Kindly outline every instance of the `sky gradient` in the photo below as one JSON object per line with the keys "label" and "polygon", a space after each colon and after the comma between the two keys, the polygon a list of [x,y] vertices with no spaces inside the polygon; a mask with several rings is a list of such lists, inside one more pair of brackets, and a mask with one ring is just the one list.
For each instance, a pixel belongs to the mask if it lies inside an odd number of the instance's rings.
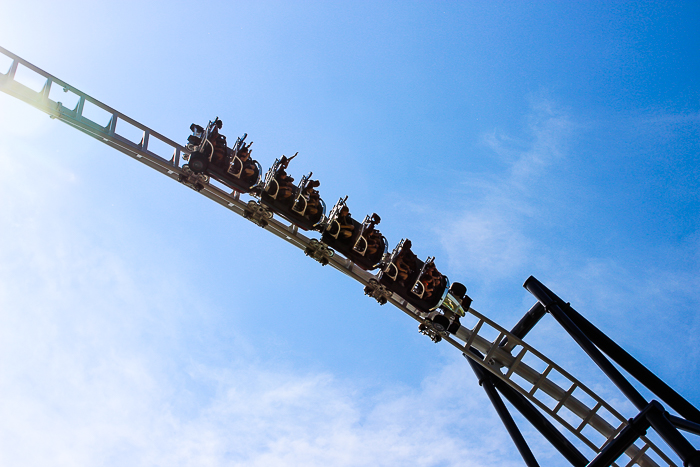
{"label": "sky gradient", "polygon": [[[300,153],[287,170],[297,179],[310,170],[321,181],[320,194],[330,207],[343,195],[356,218],[376,211],[391,247],[409,237],[419,257],[435,256],[439,271],[468,286],[474,308],[510,329],[535,301],[521,286],[533,274],[697,406],[700,321],[700,64],[699,7],[695,3],[615,2],[385,2],[378,6],[370,2],[213,2],[202,6],[186,2],[23,2],[0,0],[0,45],[85,92],[174,140],[185,143],[189,125],[220,117],[229,142],[246,131],[254,144],[253,156],[267,169],[277,156]],[[402,312],[363,296],[361,286],[199,195],[5,94],[0,94],[0,369],[0,465],[403,466],[458,466],[523,465],[520,457],[463,358],[450,346],[431,343]],[[548,315],[526,340],[633,417],[634,411]],[[520,423],[542,466],[568,465],[536,432]]]}

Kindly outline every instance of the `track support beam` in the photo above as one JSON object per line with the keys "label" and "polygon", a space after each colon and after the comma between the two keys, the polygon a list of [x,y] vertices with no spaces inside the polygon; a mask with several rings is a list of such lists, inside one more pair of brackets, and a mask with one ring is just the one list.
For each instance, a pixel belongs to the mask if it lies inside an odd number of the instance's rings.
{"label": "track support beam", "polygon": [[[625,353],[620,357],[612,357],[619,363],[618,359],[624,362],[623,368],[632,368],[631,374],[650,389],[660,391],[689,412],[683,403],[691,405],[656,377],[650,378],[651,373],[573,309],[534,277],[530,276],[524,285],[552,315],[608,377],[640,411],[639,415],[600,453],[600,458],[609,448],[610,450],[595,467],[607,466],[613,461],[642,434],[635,434],[640,430],[646,432],[648,423],[683,461],[684,467],[700,467],[700,453],[679,431],[679,424],[693,432],[700,427],[696,423],[670,416],[658,401],[647,403],[643,397],[608,359],[601,352],[599,345],[611,352],[620,351]],[[689,411],[692,416],[698,410],[691,406]],[[647,386],[648,382],[652,387]]]}
{"label": "track support beam", "polygon": [[[480,384],[482,380],[487,381],[501,393],[547,440],[557,450],[575,467],[585,467],[588,463],[588,459],[526,398],[499,378],[493,376],[465,355],[476,374],[475,364],[483,373],[484,377],[477,373]],[[519,451],[523,452],[501,413],[494,402],[494,406],[504,422]],[[483,355],[475,349],[471,348],[470,352],[483,360]],[[504,411],[508,409],[503,405]],[[524,460],[528,461],[523,454]],[[508,418],[512,419],[508,413]]]}
{"label": "track support beam", "polygon": [[[538,301],[531,308],[512,329],[510,333],[522,340],[534,327],[546,313],[544,306]],[[508,342],[508,338],[506,336],[501,343],[500,346],[510,352],[517,344],[514,342]]]}
{"label": "track support beam", "polygon": [[[496,389],[493,382],[493,377],[484,369],[478,364],[471,359],[467,359],[478,380],[479,385],[483,387],[492,404],[524,460],[527,467],[539,467],[539,465],[518,427]],[[471,352],[477,352],[473,348]]]}

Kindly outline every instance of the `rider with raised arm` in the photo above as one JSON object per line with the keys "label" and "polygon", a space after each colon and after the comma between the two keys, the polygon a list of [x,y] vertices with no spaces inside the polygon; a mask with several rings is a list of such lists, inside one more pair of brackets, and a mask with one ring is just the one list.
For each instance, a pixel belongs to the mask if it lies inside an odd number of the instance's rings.
{"label": "rider with raised arm", "polygon": [[212,164],[219,166],[223,166],[226,155],[226,140],[225,136],[219,134],[218,130],[222,128],[223,124],[221,120],[217,117],[210,132],[209,139],[213,147]]}
{"label": "rider with raised arm", "polygon": [[276,173],[275,178],[279,184],[278,198],[287,199],[291,197],[294,191],[294,186],[293,184],[294,178],[287,175],[285,170],[288,166],[289,162],[296,156],[296,154],[290,158],[283,155]]}
{"label": "rider with raised arm", "polygon": [[238,153],[238,156],[241,162],[243,170],[241,174],[244,179],[248,179],[254,176],[255,172],[255,167],[253,163],[250,158],[250,147],[252,144],[252,142],[248,144],[243,144],[241,148]]}

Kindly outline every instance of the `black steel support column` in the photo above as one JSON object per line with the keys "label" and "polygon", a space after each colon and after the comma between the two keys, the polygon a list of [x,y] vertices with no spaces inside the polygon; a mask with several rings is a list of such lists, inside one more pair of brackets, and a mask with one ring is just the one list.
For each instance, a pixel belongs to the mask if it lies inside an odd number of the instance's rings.
{"label": "black steel support column", "polygon": [[[642,383],[658,395],[657,391],[675,403],[674,408],[687,417],[689,415],[697,417],[700,412],[607,337],[531,275],[523,286],[536,297],[609,378],[641,412],[631,423],[638,425],[634,428],[626,427],[623,431],[626,437],[611,442],[610,451],[600,463],[590,465],[603,466],[608,457],[612,457],[628,440],[634,437],[636,429],[644,427],[648,423],[665,442],[673,449],[683,462],[684,467],[700,467],[700,452],[680,433],[679,428],[695,433],[700,429],[700,424],[669,415],[658,401],[652,401],[647,404],[644,398],[610,362],[602,353],[599,347],[614,354],[612,358]],[[566,312],[560,305],[564,305]],[[641,418],[647,420],[642,423]]]}
{"label": "black steel support column", "polygon": [[650,405],[654,406],[654,409],[649,411],[647,417],[652,427],[658,434],[678,455],[682,460],[685,467],[700,467],[700,451],[697,451],[692,445],[678,430],[667,417],[667,414],[661,404],[656,401],[652,401]]}
{"label": "black steel support column", "polygon": [[518,427],[495,388],[493,384],[491,375],[478,364],[471,359],[467,359],[480,384],[484,389],[492,404],[496,410],[522,457],[527,467],[540,467]]}
{"label": "black steel support column", "polygon": [[536,279],[531,275],[523,286],[537,298],[560,324],[608,377],[635,406],[640,411],[644,410],[649,403],[643,397],[602,353],[585,334],[581,331],[561,308],[558,303],[562,301],[547,289]]}
{"label": "black steel support column", "polygon": [[588,463],[587,458],[528,400],[521,394],[503,381],[497,378],[493,378],[495,386],[501,393],[551,444],[556,449],[575,467],[585,467]]}
{"label": "black steel support column", "polygon": [[[535,428],[544,436],[547,441],[565,457],[573,467],[585,467],[588,463],[588,459],[528,400],[521,394],[499,378],[491,375],[479,366],[482,371],[490,376],[491,381],[494,386],[528,421]],[[472,348],[471,350],[473,354],[483,359],[483,356],[476,350]],[[478,365],[465,355],[472,365]]]}
{"label": "black steel support column", "polygon": [[700,435],[700,424],[689,421],[669,414],[668,413],[667,417],[675,427],[681,430],[692,433],[696,435]]}
{"label": "black steel support column", "polygon": [[[546,309],[538,300],[531,308],[512,329],[511,333],[522,340],[534,327],[546,313]],[[508,338],[506,337],[499,345],[510,352],[516,344],[514,343],[508,343]]]}
{"label": "black steel support column", "polygon": [[700,424],[700,411],[618,345],[569,305],[565,305],[564,310],[569,317],[576,325],[597,347],[664,402],[688,420]]}
{"label": "black steel support column", "polygon": [[610,442],[606,445],[603,449],[587,467],[608,467],[624,453],[637,439],[646,434],[650,424],[647,418],[647,413],[654,407],[650,404],[646,409],[642,411]]}

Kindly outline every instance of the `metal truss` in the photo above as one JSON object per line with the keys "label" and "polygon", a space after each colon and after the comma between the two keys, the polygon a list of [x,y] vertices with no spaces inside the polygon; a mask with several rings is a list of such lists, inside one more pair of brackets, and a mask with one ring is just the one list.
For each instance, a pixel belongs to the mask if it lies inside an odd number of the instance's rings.
{"label": "metal truss", "polygon": [[[524,342],[523,338],[546,310],[552,312],[553,295],[533,293],[544,306],[536,305],[511,332],[470,307],[459,330],[443,339],[467,358],[502,418],[528,466],[538,465],[495,390],[500,391],[552,444],[573,466],[614,465],[615,457],[607,464],[591,462],[549,420],[557,422],[569,436],[581,442],[599,458],[603,453],[610,458],[610,446],[615,445],[618,457],[624,452],[630,459],[626,466],[656,467],[660,465],[647,454],[652,452],[668,466],[677,466],[662,449],[651,442],[639,429],[640,424],[626,419],[609,403],[543,354]],[[185,173],[179,163],[189,151],[181,145],[123,114],[6,50],[0,46],[0,54],[12,59],[9,71],[0,74],[0,90],[21,100],[176,181]],[[287,223],[264,211],[254,198],[241,199],[241,193],[227,191],[212,183],[205,183],[199,193],[216,202],[235,214],[248,219],[317,260],[332,267],[372,290],[373,296],[389,303],[420,323],[425,322],[419,311],[399,296],[388,291],[377,290],[377,277],[336,252],[328,251],[320,241],[300,233],[295,225]],[[36,92],[14,78],[20,65],[44,79],[42,90]],[[49,98],[53,86],[59,86],[77,96],[77,105],[71,109]],[[87,118],[83,112],[86,105],[95,106],[110,116],[108,125],[103,126]],[[141,131],[140,143],[135,143],[119,133],[119,122],[125,122]],[[163,158],[148,148],[154,138],[172,149],[171,159]],[[676,417],[675,424],[691,431],[697,430],[700,417],[684,415],[687,420]],[[637,430],[639,442],[622,445],[618,440],[631,431]],[[670,443],[673,451],[677,452],[675,441]],[[540,372],[534,369],[537,365],[546,368]],[[558,383],[550,378],[558,373]],[[496,334],[495,340],[485,337]],[[687,455],[693,455],[685,445]],[[602,443],[596,434],[602,435]]]}

